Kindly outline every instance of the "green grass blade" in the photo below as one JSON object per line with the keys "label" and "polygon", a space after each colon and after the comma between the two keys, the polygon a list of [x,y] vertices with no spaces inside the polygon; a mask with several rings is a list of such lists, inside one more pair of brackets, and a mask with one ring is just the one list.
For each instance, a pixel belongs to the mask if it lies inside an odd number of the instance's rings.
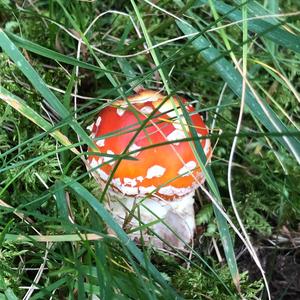
{"label": "green grass blade", "polygon": [[69,219],[69,213],[68,209],[66,196],[64,188],[64,185],[62,184],[63,183],[59,181],[55,183],[55,192],[54,194],[60,219],[60,220],[64,226],[65,224],[66,229],[71,229],[72,225]]}
{"label": "green grass blade", "polygon": [[[219,51],[215,48],[212,45],[204,36],[198,36],[196,39],[190,38],[194,47],[199,50],[207,62],[212,64],[212,66],[228,85],[235,94],[240,98],[242,94],[242,78],[239,72],[234,68],[230,62],[223,58]],[[288,128],[284,125],[271,108],[270,108],[265,101],[261,100],[261,103],[259,103],[252,92],[248,89],[246,91],[246,97],[245,101],[251,112],[270,132],[289,132]],[[300,142],[294,137],[288,137],[276,138],[296,159],[300,165]],[[177,25],[184,34],[188,34],[199,33],[196,29],[190,25],[177,21],[176,20]]]}
{"label": "green grass blade", "polygon": [[35,242],[44,243],[51,242],[55,243],[72,242],[76,242],[85,240],[102,240],[104,237],[98,234],[83,234],[77,233],[79,234],[75,234],[53,235],[30,235],[26,236],[24,235],[10,234],[6,234],[5,237],[5,241],[22,242],[26,243],[27,242]]}
{"label": "green grass blade", "polygon": [[6,299],[9,300],[18,300],[17,296],[16,296],[11,288],[7,288],[5,292]]}

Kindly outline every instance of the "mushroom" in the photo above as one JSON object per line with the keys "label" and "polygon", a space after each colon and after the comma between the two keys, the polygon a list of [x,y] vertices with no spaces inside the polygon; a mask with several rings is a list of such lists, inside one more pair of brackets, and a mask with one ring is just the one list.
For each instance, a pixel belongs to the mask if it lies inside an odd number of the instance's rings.
{"label": "mushroom", "polygon": [[[188,102],[183,97],[173,96],[172,100],[167,98],[158,91],[148,90],[141,90],[135,95],[129,97],[125,100],[117,101],[112,105],[101,110],[95,122],[90,126],[91,135],[101,155],[89,155],[88,160],[92,168],[99,174],[102,181],[107,182],[116,162],[111,156],[104,155],[123,154],[125,150],[135,160],[122,159],[113,175],[109,190],[110,200],[105,204],[120,225],[131,231],[130,235],[134,239],[139,239],[143,233],[143,240],[152,244],[157,247],[167,247],[168,244],[181,249],[192,240],[195,228],[194,207],[193,209],[195,191],[199,185],[204,183],[205,179],[189,141],[179,141],[191,136],[189,129],[181,110],[179,101],[184,104],[199,138],[208,134],[208,130],[204,123],[202,118]],[[212,152],[209,139],[202,139],[201,144],[208,161],[210,160]],[[143,129],[139,129],[141,123],[147,119],[149,119]],[[141,225],[150,223],[149,227]],[[149,118],[150,114],[154,115]]]}

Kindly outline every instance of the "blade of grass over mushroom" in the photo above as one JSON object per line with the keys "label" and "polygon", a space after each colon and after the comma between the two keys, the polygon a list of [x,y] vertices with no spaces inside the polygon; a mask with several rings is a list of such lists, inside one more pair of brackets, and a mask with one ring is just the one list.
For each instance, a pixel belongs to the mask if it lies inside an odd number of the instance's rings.
{"label": "blade of grass over mushroom", "polygon": [[[250,19],[248,22],[249,31],[251,31],[259,34],[260,37],[263,37],[279,45],[292,50],[296,52],[300,53],[300,37],[278,27],[285,23],[284,21],[280,21],[273,18],[265,17],[271,14],[262,7],[255,2],[250,0],[250,2],[255,10],[259,9],[261,14],[263,13],[262,19],[251,20],[252,17],[258,17],[258,15],[253,12],[248,15]],[[242,23],[242,12],[237,8],[231,5],[229,5],[221,1],[214,1],[215,8],[219,13],[223,15],[227,18],[234,22],[238,22]],[[193,6],[196,7],[199,5],[207,4],[209,2],[206,0],[201,0]],[[277,22],[270,23],[270,20],[276,20]]]}
{"label": "blade of grass over mushroom", "polygon": [[[234,253],[233,246],[229,232],[228,224],[220,212],[215,207],[215,211],[222,241],[224,246],[224,250],[228,263],[233,280],[233,281],[239,291],[239,274]],[[206,161],[206,157],[199,141],[195,152],[200,154],[200,160],[198,155],[196,155],[207,180],[209,185],[217,198],[219,203],[221,204],[220,194],[219,193],[216,182],[213,177],[212,172],[208,172],[205,165]],[[134,7],[136,13],[140,21],[142,29],[146,39],[148,46],[152,46],[151,40],[145,27],[138,9],[135,4],[134,0],[131,1]],[[194,138],[198,136],[196,131],[192,124],[184,105],[180,103],[182,109],[185,114],[185,118],[189,119],[189,124],[194,130],[193,134]],[[164,83],[165,87],[169,94],[171,92],[165,75],[163,70],[159,69],[160,74]],[[160,65],[160,61],[157,56],[156,51],[153,49],[150,51],[155,62],[157,67],[161,66]],[[178,116],[178,111],[176,107],[173,102],[174,110]],[[223,229],[222,232],[220,229]]]}
{"label": "blade of grass over mushroom", "polygon": [[[186,245],[186,249],[192,252],[194,256],[206,266],[208,270],[210,270],[213,275],[224,287],[229,293],[233,296],[233,295],[226,285],[224,283],[221,277],[220,277],[203,257],[189,245]],[[192,260],[188,258],[187,258],[179,251],[170,244],[165,241],[164,241],[173,252],[179,257],[195,268],[199,268],[198,264]],[[135,228],[134,232],[140,230],[144,228],[148,228],[152,234],[153,234],[159,238],[161,238],[148,226],[150,226],[156,222],[155,220],[155,222],[146,224],[136,228]],[[148,208],[142,204],[144,208],[148,210],[151,213],[160,221],[172,231],[178,238],[180,238],[171,228],[152,211]]]}
{"label": "blade of grass over mushroom", "polygon": [[[148,123],[159,110],[162,105],[166,102],[168,98],[166,97],[148,116],[145,120],[141,121],[143,122],[138,121],[140,127],[136,129],[133,136],[125,148],[122,154],[126,154],[129,150],[130,147],[135,140],[139,133],[144,130]],[[105,188],[103,189],[100,201],[102,202],[109,188],[109,186],[112,180],[114,175],[122,160],[122,158],[118,159],[114,165],[106,182]]]}
{"label": "blade of grass over mushroom", "polygon": [[[81,145],[78,143],[67,147],[62,147],[55,151],[47,153],[46,155],[41,156],[25,161],[18,162],[1,169],[1,173],[7,170],[13,169],[23,165],[23,167],[20,172],[15,175],[6,185],[6,186],[2,188],[1,193],[3,193],[10,185],[15,180],[36,164],[43,160],[60,152],[65,151],[75,146]],[[111,157],[112,161],[118,161],[122,159],[135,160],[135,158],[130,156],[124,155],[103,155],[107,157]],[[168,141],[163,143],[152,145],[147,146],[142,148],[142,150],[150,149],[154,147],[159,147],[173,143],[172,141]],[[227,137],[233,138],[235,134],[224,134],[220,135],[211,135],[207,137],[229,138]],[[199,137],[191,138],[181,139],[182,142],[187,141],[191,141],[199,139]],[[78,156],[73,158],[65,168],[67,170],[72,162],[80,156]],[[249,137],[250,134],[245,133],[237,135],[240,137]],[[261,133],[258,135],[251,135],[257,137],[264,137],[266,133]],[[79,180],[85,177],[89,173],[85,173],[77,178]],[[94,154],[98,153],[92,152],[88,152],[87,155]],[[141,149],[133,151],[133,152],[129,154],[133,154],[136,152],[141,150]],[[95,168],[90,170],[91,171],[95,170]]]}
{"label": "blade of grass over mushroom", "polygon": [[[220,53],[216,48],[214,48],[206,38],[202,36],[199,36],[195,38],[189,38],[192,44],[211,65],[223,79],[237,96],[241,98],[242,90],[241,88],[242,84],[242,78],[240,74]],[[245,101],[251,112],[270,132],[288,132],[289,130],[281,121],[273,110],[261,99],[258,101],[252,91],[247,87]],[[300,165],[300,144],[299,140],[291,136],[284,136],[281,138],[276,138],[296,159]],[[176,21],[177,25],[184,34],[189,34],[198,32],[195,28],[190,25]],[[204,48],[208,49],[203,50]]]}
{"label": "blade of grass over mushroom", "polygon": [[[65,124],[60,124],[60,126],[56,128],[35,113],[37,116],[37,120],[33,122],[37,124],[42,128],[48,128],[42,124],[37,121],[41,118],[41,121],[46,123],[49,129],[36,136],[25,141],[17,146],[12,148],[7,151],[0,154],[0,158],[4,158],[9,154],[30,143],[36,143],[41,139],[45,137],[45,135],[50,134],[64,145],[64,147],[60,147],[54,151],[48,153],[42,156],[20,161],[16,163],[9,164],[5,167],[1,167],[0,173],[4,172],[11,169],[22,166],[25,166],[29,164],[32,166],[42,160],[52,156],[58,153],[66,152],[68,150],[74,151],[75,154],[79,155],[75,147],[77,147],[83,144],[82,142],[75,143],[73,144],[69,142],[67,138],[58,131],[58,128],[63,126]],[[296,131],[279,133],[277,132],[273,133],[269,133],[257,132],[250,131],[248,132],[240,132],[237,136],[234,132],[230,133],[214,134],[210,134],[206,137],[211,138],[222,138],[226,139],[236,137],[234,136],[243,137],[255,137],[257,138],[266,136],[273,137],[281,136],[283,135],[292,136],[292,135],[300,137],[300,133]],[[104,156],[117,159],[136,160],[136,157],[130,156],[141,150],[135,150],[127,154],[117,155],[103,154],[102,152],[101,156]],[[123,128],[123,130],[107,135],[103,135],[102,138],[104,139],[111,136],[116,136],[136,131],[135,129],[127,128]],[[141,149],[146,150],[155,147],[160,147],[174,143],[171,141],[167,141],[162,143],[148,146]],[[192,137],[190,138],[180,139],[181,142],[188,141],[193,141],[200,138],[198,137],[194,138]],[[100,154],[97,152],[85,152],[86,155]],[[22,114],[25,116],[29,118],[29,114]],[[23,100],[22,106],[24,104],[26,108],[27,106]],[[64,140],[68,141],[68,143],[64,143]],[[25,147],[22,151],[28,148]],[[33,110],[30,107],[29,110]],[[137,123],[137,125],[141,123]],[[19,99],[18,97],[15,98]]]}
{"label": "blade of grass over mushroom", "polygon": [[[202,171],[205,175],[205,178],[213,194],[222,208],[222,203],[220,193],[215,179],[210,166],[206,164],[206,157],[198,136],[197,132],[193,125],[190,117],[188,112],[183,104],[179,102],[184,117],[188,125],[188,127],[194,140],[191,144],[196,155],[195,155],[201,167]],[[213,204],[214,211],[216,218],[218,228],[223,246],[224,251],[230,272],[234,283],[238,290],[240,289],[240,277],[237,265],[233,244],[229,229],[228,223],[217,207]]]}
{"label": "blade of grass over mushroom", "polygon": [[113,217],[109,214],[101,203],[80,184],[72,179],[68,177],[64,177],[63,182],[66,184],[92,208],[107,225],[115,232],[123,246],[125,246],[128,250],[137,260],[151,275],[154,279],[168,291],[170,295],[172,295],[175,297],[179,297],[170,287],[157,269],[153,266],[151,262],[145,260],[145,256],[143,254],[138,248],[133,241],[131,241],[127,235],[118,224],[114,221]]}
{"label": "blade of grass over mushroom", "polygon": [[35,88],[45,98],[49,104],[56,112],[62,119],[67,119],[70,121],[68,123],[77,134],[81,136],[82,140],[93,149],[97,149],[87,134],[82,128],[76,121],[72,119],[70,113],[46,85],[45,83],[39,75],[29,63],[22,54],[17,48],[14,44],[7,36],[1,28],[0,30],[0,46],[7,54],[16,64],[32,84]]}

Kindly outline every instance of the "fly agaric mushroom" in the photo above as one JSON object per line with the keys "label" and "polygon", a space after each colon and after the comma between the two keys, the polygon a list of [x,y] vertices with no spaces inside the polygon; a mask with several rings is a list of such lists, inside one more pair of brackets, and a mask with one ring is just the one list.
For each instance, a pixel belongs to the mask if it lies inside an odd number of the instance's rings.
{"label": "fly agaric mushroom", "polygon": [[[113,175],[109,192],[110,200],[106,205],[120,225],[133,231],[141,225],[151,223],[150,229],[168,244],[183,249],[185,244],[190,242],[193,237],[195,227],[193,197],[196,189],[205,179],[189,141],[179,141],[192,135],[181,110],[179,101],[185,105],[198,136],[202,137],[208,134],[208,130],[204,123],[202,118],[184,98],[176,96],[171,100],[160,93],[152,90],[142,90],[138,94],[128,97],[127,102],[123,100],[115,102],[112,106],[106,107],[100,112],[96,121],[90,127],[91,135],[101,154],[123,154],[126,150],[135,160],[122,159]],[[102,181],[107,181],[117,161],[108,156],[89,155],[88,160],[91,166],[99,174]],[[159,239],[150,235],[143,230],[143,239],[150,242],[158,247],[165,247],[164,243]],[[208,161],[210,160],[212,152],[209,139],[201,138],[201,144]],[[140,237],[141,231],[138,229],[130,236],[135,239]],[[137,133],[142,122],[148,119],[146,126]],[[166,143],[160,146],[154,146],[162,143]],[[167,140],[172,142],[166,145]],[[149,118],[150,113],[154,115]]]}

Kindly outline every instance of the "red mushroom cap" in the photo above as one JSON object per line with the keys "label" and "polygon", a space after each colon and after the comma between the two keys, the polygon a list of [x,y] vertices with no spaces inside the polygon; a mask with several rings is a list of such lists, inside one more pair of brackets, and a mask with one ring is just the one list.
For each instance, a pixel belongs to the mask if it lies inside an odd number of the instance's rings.
{"label": "red mushroom cap", "polygon": [[[136,95],[129,97],[130,106],[124,101],[119,101],[112,106],[104,108],[99,114],[97,120],[91,125],[92,136],[100,152],[106,154],[122,154],[130,143],[129,152],[137,151],[131,154],[137,160],[122,160],[113,176],[112,187],[116,190],[128,196],[144,196],[151,193],[157,196],[168,200],[180,198],[194,191],[205,179],[189,142],[175,142],[191,135],[181,110],[178,101],[184,103],[194,126],[199,136],[204,136],[208,134],[208,130],[204,123],[202,118],[183,97],[173,97],[177,110],[177,114],[170,99],[166,100],[165,96],[156,91],[148,90],[143,90]],[[115,161],[103,165],[96,169],[102,180],[106,181],[113,168]],[[113,159],[109,157],[90,155],[88,159],[93,168]],[[140,131],[135,140],[131,141],[140,125],[160,104],[161,106],[144,128]],[[202,139],[201,144],[208,160],[210,160],[212,152],[209,139]],[[175,141],[170,144],[143,150],[143,147],[163,143],[167,141]],[[100,137],[108,135],[110,136],[102,139]],[[180,123],[184,124],[184,131]]]}

